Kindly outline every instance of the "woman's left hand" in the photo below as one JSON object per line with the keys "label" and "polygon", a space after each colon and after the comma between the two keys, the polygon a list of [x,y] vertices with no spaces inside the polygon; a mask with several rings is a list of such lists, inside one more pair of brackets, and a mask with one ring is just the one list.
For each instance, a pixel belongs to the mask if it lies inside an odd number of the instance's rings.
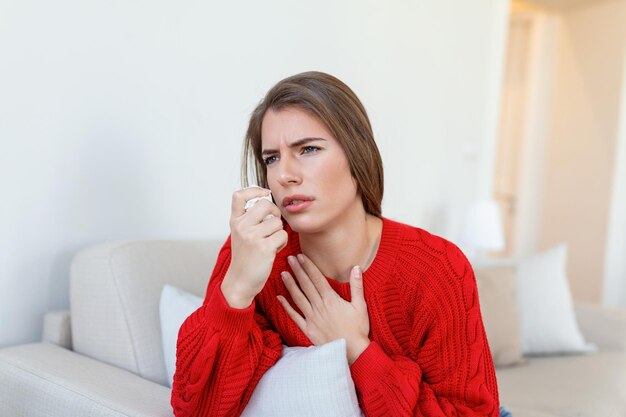
{"label": "woman's left hand", "polygon": [[277,296],[287,313],[314,345],[320,345],[343,337],[346,341],[348,361],[350,366],[366,348],[370,342],[368,336],[370,328],[363,288],[362,273],[358,265],[352,269],[350,279],[351,299],[350,303],[343,299],[335,292],[312,261],[300,253],[297,257],[289,256],[288,261],[298,281],[299,288],[290,272],[282,272],[281,276],[294,302],[303,314],[304,318],[294,309],[284,297]]}

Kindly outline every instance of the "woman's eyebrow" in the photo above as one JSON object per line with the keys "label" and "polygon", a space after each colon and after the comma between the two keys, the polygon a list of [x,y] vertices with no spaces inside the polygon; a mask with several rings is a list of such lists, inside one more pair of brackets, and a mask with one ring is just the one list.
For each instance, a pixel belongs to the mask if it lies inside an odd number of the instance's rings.
{"label": "woman's eyebrow", "polygon": [[[319,137],[306,137],[293,142],[294,143],[288,144],[289,148],[293,148],[298,147],[310,142],[315,141],[325,141],[326,139]],[[279,151],[275,149],[265,149],[262,151],[262,155],[271,154],[277,153]]]}

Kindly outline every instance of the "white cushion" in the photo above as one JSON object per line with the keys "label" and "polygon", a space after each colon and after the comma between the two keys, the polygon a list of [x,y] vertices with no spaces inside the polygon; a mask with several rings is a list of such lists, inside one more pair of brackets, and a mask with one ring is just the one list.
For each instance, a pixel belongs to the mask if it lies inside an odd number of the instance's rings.
{"label": "white cushion", "polygon": [[[283,346],[282,358],[264,374],[255,389],[242,417],[277,417],[308,416],[343,417],[362,416],[358,402],[346,355],[346,344],[344,339],[339,339],[320,346],[302,347],[291,347]],[[168,378],[168,382],[171,388],[176,362],[176,346],[179,328],[187,317],[202,305],[203,299],[173,286],[165,285],[162,291],[160,303],[160,312],[163,350]]]}
{"label": "white cushion", "polygon": [[573,304],[566,273],[567,244],[561,244],[542,253],[521,259],[518,266],[517,277],[517,300],[519,308],[522,338],[522,350],[525,355],[557,353],[578,353],[593,352],[598,349],[594,344],[586,343],[577,325]]}
{"label": "white cushion", "polygon": [[316,417],[320,416],[331,417],[343,417],[362,416],[358,402],[346,355],[346,343],[344,339],[338,339],[320,346],[302,347],[284,347],[281,359],[263,375],[241,417]]}
{"label": "white cushion", "polygon": [[189,316],[202,305],[203,299],[199,297],[180,289],[166,284],[163,288],[161,295],[159,310],[160,318],[162,343],[168,384],[171,388],[172,386],[176,363],[176,349],[178,332],[185,319]]}

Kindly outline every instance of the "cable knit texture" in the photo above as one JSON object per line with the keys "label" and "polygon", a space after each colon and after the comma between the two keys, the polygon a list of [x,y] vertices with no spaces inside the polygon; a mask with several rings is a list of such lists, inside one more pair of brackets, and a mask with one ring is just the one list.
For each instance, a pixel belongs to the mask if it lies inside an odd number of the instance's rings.
{"label": "cable knit texture", "polygon": [[[499,399],[495,371],[482,320],[475,277],[469,262],[459,248],[449,241],[421,229],[383,218],[382,236],[375,259],[363,274],[364,290],[370,322],[370,345],[350,367],[360,405],[366,416],[449,416],[499,416]],[[279,275],[281,271],[290,270],[286,257],[300,253],[299,236],[286,225],[289,238],[288,244],[277,256],[265,287],[247,309],[233,309],[227,303],[219,287],[230,263],[230,236],[222,247],[209,282],[203,305],[185,320],[178,333],[176,368],[173,384],[171,403],[176,417],[239,416],[245,407],[259,379],[280,358],[283,343],[289,346],[310,346],[311,342],[288,316],[276,298],[280,293],[295,306]],[[350,301],[350,285],[326,278],[341,297]]]}

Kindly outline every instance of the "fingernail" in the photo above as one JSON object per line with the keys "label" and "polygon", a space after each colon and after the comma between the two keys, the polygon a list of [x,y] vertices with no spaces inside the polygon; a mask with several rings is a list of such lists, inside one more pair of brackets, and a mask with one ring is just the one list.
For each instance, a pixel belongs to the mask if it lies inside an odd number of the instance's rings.
{"label": "fingernail", "polygon": [[304,261],[304,256],[302,254],[298,254],[297,257],[300,263],[303,263]]}
{"label": "fingernail", "polygon": [[288,261],[292,266],[295,262],[295,260],[293,256],[288,256]]}
{"label": "fingernail", "polygon": [[361,278],[362,272],[359,265],[356,265],[353,269],[355,277],[360,278]]}
{"label": "fingernail", "polygon": [[280,275],[283,281],[287,280],[286,279],[286,274],[283,270]]}

